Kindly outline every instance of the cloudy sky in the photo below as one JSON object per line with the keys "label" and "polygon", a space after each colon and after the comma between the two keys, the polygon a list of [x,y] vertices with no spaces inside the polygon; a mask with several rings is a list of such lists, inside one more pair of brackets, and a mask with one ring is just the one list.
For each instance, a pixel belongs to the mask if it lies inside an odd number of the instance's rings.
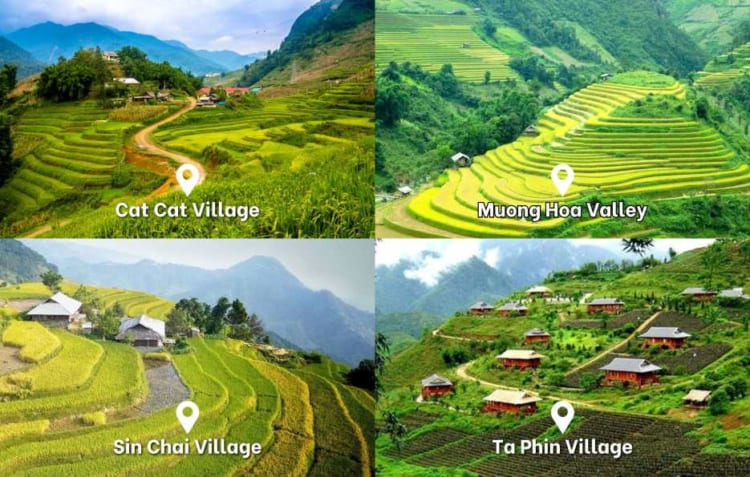
{"label": "cloudy sky", "polygon": [[195,49],[223,50],[228,49],[244,54],[276,49],[288,32],[294,20],[318,0],[275,0],[271,1],[223,0],[129,0],[125,1],[115,0],[1,0],[0,31],[5,33],[46,21],[50,21],[67,25],[82,22],[94,22],[107,25],[117,29],[153,35],[164,40],[178,40]]}
{"label": "cloudy sky", "polygon": [[[254,256],[266,256],[275,257],[293,274],[308,287],[314,290],[327,289],[351,305],[366,311],[374,311],[374,297],[373,240],[364,240],[180,240],[176,239],[160,240],[57,240],[53,242],[79,245],[78,253],[92,256],[91,247],[114,252],[105,255],[108,260],[115,262],[131,262],[146,258],[161,263],[173,263],[211,269],[229,268]],[[45,240],[35,239],[23,242],[34,249],[35,244]]]}
{"label": "cloudy sky", "polygon": [[[415,266],[405,272],[405,276],[419,280],[428,285],[434,285],[441,273],[476,256],[495,268],[503,243],[503,239],[493,240],[467,239],[447,240],[414,239],[416,240],[385,240],[377,243],[376,265],[393,266],[403,259],[414,262]],[[671,246],[677,253],[709,245],[714,240],[698,239],[657,239],[651,253],[658,258],[666,257]],[[591,245],[601,247],[624,257],[620,239],[577,239],[569,241],[575,245]]]}

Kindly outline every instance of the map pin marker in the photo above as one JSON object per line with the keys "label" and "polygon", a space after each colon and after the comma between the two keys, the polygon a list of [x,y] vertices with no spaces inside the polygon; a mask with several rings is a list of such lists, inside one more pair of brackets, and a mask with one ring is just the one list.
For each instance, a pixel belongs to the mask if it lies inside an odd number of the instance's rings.
{"label": "map pin marker", "polygon": [[[200,174],[198,168],[191,164],[183,164],[176,170],[176,177],[179,184],[188,197],[200,180]],[[185,172],[189,172],[189,178],[185,177]]]}
{"label": "map pin marker", "polygon": [[[574,409],[570,403],[566,401],[557,401],[551,409],[551,417],[563,435],[574,417],[575,413]],[[560,415],[560,410],[565,409],[566,411],[565,415]]]}
{"label": "map pin marker", "polygon": [[[199,416],[199,409],[197,405],[192,401],[186,400],[181,403],[177,406],[176,413],[178,421],[179,421],[186,433],[190,433]],[[192,411],[189,416],[185,415],[184,413],[186,409],[190,409]]]}
{"label": "map pin marker", "polygon": [[[551,173],[551,178],[553,182],[562,196],[566,196],[565,195],[569,187],[572,183],[574,179],[574,171],[569,165],[565,164],[557,164],[553,169]],[[566,177],[563,179],[560,178],[560,172],[562,171],[566,172]]]}

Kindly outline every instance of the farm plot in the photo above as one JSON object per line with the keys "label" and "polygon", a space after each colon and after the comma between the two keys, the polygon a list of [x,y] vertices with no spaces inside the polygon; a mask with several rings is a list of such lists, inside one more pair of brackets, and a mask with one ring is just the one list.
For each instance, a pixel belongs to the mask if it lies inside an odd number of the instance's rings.
{"label": "farm plot", "polygon": [[665,368],[669,374],[693,374],[703,369],[732,349],[731,345],[724,343],[711,343],[701,346],[690,347],[679,351],[677,355],[658,356],[651,359],[654,363]]}
{"label": "farm plot", "polygon": [[39,323],[34,322],[12,321],[2,334],[2,342],[6,345],[20,348],[18,356],[22,361],[33,363],[39,363],[49,358],[59,351],[61,347],[60,340],[50,331]]}
{"label": "farm plot", "polygon": [[[674,82],[669,86],[639,86],[606,82],[587,87],[547,111],[538,122],[539,136],[522,138],[477,157],[471,167],[447,171],[448,181],[441,186],[428,189],[409,201],[408,211],[415,219],[440,229],[458,234],[478,236],[523,236],[573,224],[562,219],[552,219],[535,222],[522,218],[503,218],[481,219],[477,217],[477,203],[484,202],[505,205],[541,205],[550,201],[570,204],[587,197],[619,198],[638,197],[651,200],[682,197],[690,193],[739,192],[750,189],[750,165],[737,161],[734,152],[713,129],[688,118],[678,117],[644,118],[614,116],[615,109],[651,94],[684,98],[685,91],[680,83]],[[553,167],[561,163],[569,164],[575,170],[575,180],[562,199],[549,177]],[[568,233],[592,233],[585,228],[614,220],[603,218],[591,220],[585,214]],[[407,224],[400,224],[396,217],[384,216],[384,223],[395,222],[402,233],[409,230]]]}
{"label": "farm plot", "polygon": [[696,85],[709,87],[716,86],[726,87],[730,85],[737,79],[746,74],[750,73],[750,41],[725,54],[717,56],[706,65],[705,70],[698,73],[698,77],[695,82]]}
{"label": "farm plot", "polygon": [[473,30],[479,22],[473,15],[423,14],[406,14],[378,11],[376,27],[376,67],[383,70],[390,62],[402,63],[407,61],[420,66],[426,71],[437,72],[444,64],[451,64],[457,78],[474,82],[484,81],[485,72],[489,71],[492,80],[502,80],[516,76],[508,65],[510,56],[484,42]]}
{"label": "farm plot", "polygon": [[67,104],[47,106],[29,111],[23,115],[14,130],[14,136],[23,136],[23,142],[29,142],[29,138],[35,139],[34,147],[28,148],[20,159],[20,169],[7,184],[0,189],[0,195],[9,198],[18,214],[28,214],[41,209],[53,202],[81,192],[106,188],[111,184],[113,172],[122,155],[120,150],[124,131],[131,123],[108,121],[109,112],[96,106],[94,102],[87,101],[79,104]]}

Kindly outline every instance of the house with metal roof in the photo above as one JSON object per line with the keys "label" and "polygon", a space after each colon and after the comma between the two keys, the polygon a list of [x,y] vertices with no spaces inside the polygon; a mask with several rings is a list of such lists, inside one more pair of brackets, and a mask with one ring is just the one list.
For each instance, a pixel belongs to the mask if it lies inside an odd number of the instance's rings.
{"label": "house with metal roof", "polygon": [[499,361],[500,361],[505,368],[518,368],[522,369],[531,368],[537,368],[540,364],[540,360],[545,357],[534,350],[512,350],[510,349],[495,357]]}
{"label": "house with metal roof", "polygon": [[658,374],[662,368],[644,359],[636,358],[618,358],[613,359],[610,363],[599,369],[607,372],[603,383],[612,384],[617,382],[630,383],[635,383],[640,387],[645,384],[655,384],[659,382],[659,378]]}
{"label": "house with metal roof", "polygon": [[676,327],[650,327],[647,331],[639,336],[639,338],[644,339],[644,346],[657,346],[675,349],[682,347],[685,343],[686,339],[692,336]]}
{"label": "house with metal roof", "polygon": [[514,302],[509,302],[502,305],[498,310],[498,314],[501,316],[506,317],[518,315],[519,316],[526,316],[528,313],[528,308],[520,303]]}
{"label": "house with metal roof", "polygon": [[522,413],[529,414],[533,414],[537,409],[536,403],[543,400],[527,391],[523,390],[516,391],[512,390],[497,389],[483,399],[485,403],[483,408],[484,412],[506,412],[518,414]]}
{"label": "house with metal roof", "polygon": [[533,328],[524,334],[524,344],[543,343],[547,343],[550,341],[551,335],[547,332],[538,328]]}
{"label": "house with metal roof", "polygon": [[81,321],[85,320],[85,314],[80,313],[81,302],[70,297],[61,292],[58,292],[26,313],[31,320],[41,322],[49,326],[67,328],[70,323]]}
{"label": "house with metal roof", "polygon": [[494,307],[484,302],[477,302],[469,307],[469,312],[473,315],[485,315],[491,313],[494,309]]}
{"label": "house with metal roof", "polygon": [[599,298],[593,300],[587,304],[587,314],[600,313],[618,313],[622,311],[625,305],[623,302],[616,298]]}
{"label": "house with metal roof", "polygon": [[712,301],[716,297],[718,293],[712,290],[708,290],[701,287],[689,287],[684,290],[681,293],[682,296],[699,301]]}
{"label": "house with metal roof", "polygon": [[472,159],[467,155],[461,152],[459,152],[450,157],[452,161],[457,167],[469,167],[472,163]]}
{"label": "house with metal roof", "polygon": [[152,318],[146,315],[140,315],[139,317],[126,319],[121,322],[119,332],[115,338],[118,341],[125,341],[130,342],[133,346],[145,348],[162,348],[166,339],[165,330],[165,322]]}
{"label": "house with metal roof", "polygon": [[441,396],[452,391],[453,389],[453,383],[449,380],[437,374],[434,374],[421,380],[422,387],[421,394],[422,398],[425,399],[435,396]]}

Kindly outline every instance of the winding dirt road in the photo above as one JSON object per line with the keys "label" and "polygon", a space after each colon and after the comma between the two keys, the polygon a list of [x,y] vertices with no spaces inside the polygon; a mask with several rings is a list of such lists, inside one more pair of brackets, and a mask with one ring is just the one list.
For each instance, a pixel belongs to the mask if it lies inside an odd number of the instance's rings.
{"label": "winding dirt road", "polygon": [[196,107],[197,102],[195,98],[189,97],[188,102],[183,108],[172,115],[137,132],[133,138],[136,146],[140,151],[156,155],[167,157],[183,164],[191,164],[198,169],[200,176],[199,183],[204,181],[206,177],[206,171],[202,164],[186,156],[172,152],[158,146],[151,141],[150,136],[159,126],[175,120]]}

